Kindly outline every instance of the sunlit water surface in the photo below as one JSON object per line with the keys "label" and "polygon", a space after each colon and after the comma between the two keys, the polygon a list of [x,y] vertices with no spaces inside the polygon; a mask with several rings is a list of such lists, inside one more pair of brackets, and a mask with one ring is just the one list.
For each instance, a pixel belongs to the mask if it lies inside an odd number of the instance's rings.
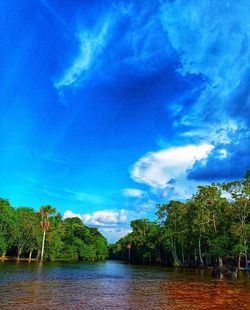
{"label": "sunlit water surface", "polygon": [[0,309],[137,309],[242,309],[250,309],[250,278],[247,272],[241,273],[238,280],[232,282],[224,280],[211,279],[209,270],[136,266],[114,261],[86,264],[84,263],[46,263],[42,265],[34,262],[28,263],[0,262]]}

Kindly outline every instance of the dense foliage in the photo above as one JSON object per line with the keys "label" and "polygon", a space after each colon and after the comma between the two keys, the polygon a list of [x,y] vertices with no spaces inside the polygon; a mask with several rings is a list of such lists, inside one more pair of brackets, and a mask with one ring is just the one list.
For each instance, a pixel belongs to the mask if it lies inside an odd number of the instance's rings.
{"label": "dense foliage", "polygon": [[147,219],[135,220],[131,222],[132,232],[127,235],[114,244],[110,246],[110,257],[114,259],[128,260],[130,256],[131,262],[138,263],[160,263],[176,265],[194,265],[205,266],[212,265],[216,263],[221,264],[224,259],[229,257],[237,262],[238,266],[246,267],[250,248],[249,244],[250,236],[250,172],[247,172],[245,179],[242,181],[237,181],[224,184],[213,184],[209,186],[199,186],[196,194],[193,195],[191,199],[186,202],[172,201],[166,204],[157,205],[157,221],[151,222]]}
{"label": "dense foliage", "polygon": [[50,206],[42,206],[37,213],[31,208],[22,207],[18,208],[13,208],[7,200],[0,198],[0,256],[5,257],[5,255],[27,258],[31,258],[51,260],[59,259],[66,260],[74,260],[89,261],[102,260],[106,258],[108,254],[108,247],[106,238],[95,228],[86,227],[79,218],[71,218],[63,220],[60,214],[56,213],[56,210]]}

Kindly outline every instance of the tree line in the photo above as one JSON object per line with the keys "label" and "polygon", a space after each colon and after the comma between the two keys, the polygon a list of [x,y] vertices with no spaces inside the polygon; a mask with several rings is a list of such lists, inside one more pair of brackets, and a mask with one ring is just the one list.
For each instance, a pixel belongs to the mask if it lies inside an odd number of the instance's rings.
{"label": "tree line", "polygon": [[38,212],[31,208],[25,207],[13,208],[7,200],[0,198],[0,255],[3,260],[7,256],[14,256],[18,259],[23,258],[41,260],[57,260],[82,261],[94,261],[106,259],[108,255],[108,244],[106,238],[99,232],[97,228],[86,227],[79,218],[69,218],[63,220],[61,215],[55,209],[50,206],[42,206]]}
{"label": "tree line", "polygon": [[240,267],[247,267],[249,255],[250,225],[250,171],[248,171],[244,179],[237,181],[221,184],[214,184],[206,186],[198,186],[197,191],[188,201],[182,202],[173,200],[165,204],[158,204],[156,214],[157,220],[152,222],[147,219],[139,219],[131,222],[132,232],[122,238],[114,244],[110,245],[110,258],[114,259],[129,260],[133,263],[152,264],[160,263],[177,266],[212,266],[216,264],[223,267],[224,261],[230,258]]}

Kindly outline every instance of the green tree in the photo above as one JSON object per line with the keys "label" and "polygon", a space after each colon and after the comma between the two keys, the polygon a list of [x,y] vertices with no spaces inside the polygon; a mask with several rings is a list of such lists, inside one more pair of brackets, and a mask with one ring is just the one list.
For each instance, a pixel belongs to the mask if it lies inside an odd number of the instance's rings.
{"label": "green tree", "polygon": [[3,231],[0,230],[0,252],[3,258],[3,260],[7,249],[7,245],[5,240],[5,236],[3,232]]}
{"label": "green tree", "polygon": [[69,218],[63,221],[63,255],[65,259],[74,260],[91,261],[105,259],[108,254],[108,246],[107,241],[98,230],[99,229],[86,227],[79,218]]}
{"label": "green tree", "polygon": [[178,245],[183,247],[183,235],[184,229],[183,216],[185,208],[185,204],[178,201],[171,200],[168,204],[157,205],[158,210],[156,214],[159,220],[163,227],[163,233],[164,237],[163,242],[166,248],[170,250],[172,254],[173,260],[173,264],[176,266],[182,265],[182,263],[178,256]]}
{"label": "green tree", "polygon": [[227,183],[222,185],[222,188],[227,191],[231,195],[230,199],[232,206],[231,210],[233,218],[234,223],[232,229],[233,234],[238,242],[234,246],[235,251],[238,255],[238,267],[240,267],[241,257],[243,254],[245,257],[245,263],[247,268],[249,244],[250,207],[250,170],[247,172],[243,181],[236,181]]}
{"label": "green tree", "polygon": [[[148,252],[148,246],[146,238],[147,233],[148,233],[150,222],[148,219],[140,219],[132,221],[131,222],[131,226],[132,230],[133,230],[131,234],[132,240],[129,241],[131,241],[133,246],[132,251],[133,255],[133,259],[137,261],[139,261],[138,260],[145,264],[145,260],[147,260]],[[126,243],[126,247],[127,249],[127,245]]]}
{"label": "green tree", "polygon": [[200,265],[204,266],[203,258],[202,249],[207,248],[207,254],[212,254],[216,255],[218,259],[220,264],[222,264],[221,256],[226,252],[226,246],[227,242],[226,237],[223,233],[224,208],[227,204],[226,199],[222,197],[221,191],[219,187],[214,185],[208,186],[198,186],[198,192],[192,197],[192,201],[191,205],[194,211],[193,214],[193,227],[196,231],[198,235],[198,249],[199,255]]}
{"label": "green tree", "polygon": [[61,258],[62,246],[63,246],[62,239],[62,232],[63,234],[62,225],[62,217],[60,213],[58,213],[58,214],[51,218],[50,221],[50,228],[47,234],[46,243],[46,249],[45,258],[52,261],[56,259]]}
{"label": "green tree", "polygon": [[136,220],[131,222],[132,233],[125,236],[109,247],[111,258],[126,260],[128,256],[127,244],[132,244],[131,252],[133,262],[146,263],[162,261],[167,263],[171,262],[175,265],[188,264],[193,264],[201,266],[219,264],[216,269],[221,273],[227,267],[222,265],[229,257],[234,258],[238,257],[238,267],[243,257],[247,267],[249,255],[250,225],[250,171],[248,171],[244,180],[231,182],[220,185],[198,186],[197,192],[185,204],[178,201],[171,201],[165,204],[157,205],[157,213],[158,221],[160,225],[156,225],[147,219]]}
{"label": "green tree", "polygon": [[15,218],[17,230],[16,229],[15,243],[17,247],[17,259],[19,260],[20,256],[25,248],[27,249],[32,241],[34,237],[34,225],[36,217],[35,211],[31,208],[28,208],[23,207],[15,209]]}
{"label": "green tree", "polygon": [[37,229],[39,225],[39,219],[36,214],[35,218],[33,218],[33,220],[30,226],[30,236],[27,242],[26,250],[27,250],[29,261],[31,261],[33,252],[36,251],[37,253],[37,258],[38,258],[40,251],[40,246],[42,242],[43,234],[41,230],[39,229]]}
{"label": "green tree", "polygon": [[0,248],[3,260],[5,256],[7,251],[10,250],[14,242],[17,230],[15,219],[15,215],[14,210],[11,206],[9,202],[7,200],[0,198]]}

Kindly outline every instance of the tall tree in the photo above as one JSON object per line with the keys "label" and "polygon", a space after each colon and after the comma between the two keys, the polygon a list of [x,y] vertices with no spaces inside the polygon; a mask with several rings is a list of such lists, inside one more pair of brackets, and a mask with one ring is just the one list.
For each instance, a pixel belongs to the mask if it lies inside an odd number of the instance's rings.
{"label": "tall tree", "polygon": [[48,230],[50,225],[49,216],[56,213],[57,212],[55,208],[53,208],[49,205],[44,206],[40,207],[39,214],[39,215],[41,219],[40,223],[41,227],[43,230],[42,248],[41,251],[41,261],[43,261],[44,251],[44,247],[45,243],[46,233]]}
{"label": "tall tree", "polygon": [[0,198],[0,255],[1,253],[3,260],[5,256],[7,251],[11,248],[14,243],[14,242],[16,235],[17,228],[16,226],[14,210],[11,206],[8,200]]}
{"label": "tall tree", "polygon": [[57,258],[61,258],[62,242],[62,217],[60,213],[58,213],[58,214],[52,217],[50,221],[50,228],[46,236],[46,248],[45,259],[48,259],[52,261],[56,259]]}
{"label": "tall tree", "polygon": [[231,196],[232,209],[233,219],[234,217],[233,233],[239,241],[235,245],[235,251],[238,252],[238,267],[240,267],[242,253],[245,257],[245,263],[247,268],[249,240],[250,212],[250,170],[248,170],[243,181],[236,181],[227,183],[222,185],[222,188],[228,192]]}
{"label": "tall tree", "polygon": [[[184,228],[183,217],[186,206],[182,203],[178,201],[171,200],[168,204],[157,205],[158,210],[156,214],[163,227],[165,239],[164,237],[163,241],[167,248],[168,247],[172,254],[173,260],[173,264],[177,266],[182,265],[181,261],[178,256],[177,248],[179,244],[183,248],[183,237]],[[182,248],[182,253],[184,252]]]}
{"label": "tall tree", "polygon": [[15,240],[15,241],[17,248],[17,259],[19,260],[20,256],[25,248],[27,249],[28,248],[31,241],[34,237],[33,235],[34,233],[33,226],[34,228],[35,217],[35,213],[33,209],[29,208],[22,207],[20,208],[15,209],[15,217],[17,229]]}
{"label": "tall tree", "polygon": [[202,242],[210,244],[210,249],[214,248],[213,249],[213,254],[217,256],[220,264],[222,264],[221,256],[224,255],[226,243],[226,239],[224,235],[222,235],[223,231],[221,228],[221,224],[223,223],[223,213],[224,207],[227,203],[226,199],[221,197],[221,191],[218,186],[211,185],[209,186],[198,186],[198,191],[192,198],[192,203],[191,205],[195,211],[193,221],[196,225],[198,232],[198,249],[199,255],[200,265],[204,265],[202,254]]}

